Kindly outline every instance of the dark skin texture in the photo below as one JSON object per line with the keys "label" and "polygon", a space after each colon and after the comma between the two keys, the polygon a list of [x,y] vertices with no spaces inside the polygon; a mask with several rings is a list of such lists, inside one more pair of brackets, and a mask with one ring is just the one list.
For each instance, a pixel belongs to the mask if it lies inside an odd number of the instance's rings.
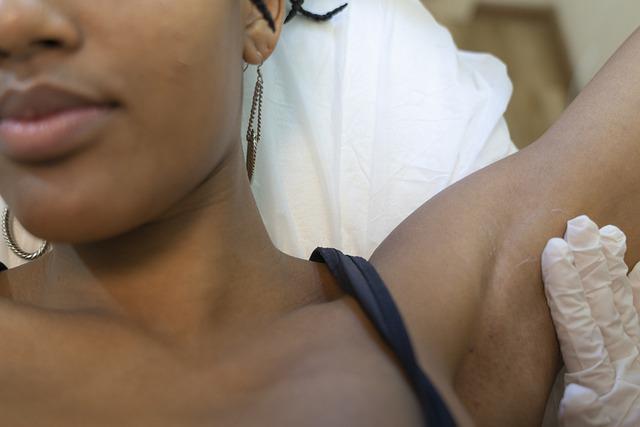
{"label": "dark skin texture", "polygon": [[[398,365],[354,300],[344,295],[323,266],[283,255],[270,242],[252,197],[239,140],[242,64],[265,61],[276,46],[284,15],[284,1],[266,0],[278,27],[274,34],[248,0],[151,0],[95,2],[80,0],[0,0],[0,50],[8,54],[0,60],[0,91],[17,82],[45,79],[121,103],[109,122],[84,149],[49,163],[25,164],[0,153],[0,193],[27,230],[54,243],[53,252],[34,262],[0,275],[0,426],[59,426],[342,425],[357,426],[422,425],[416,400]],[[553,128],[529,148],[466,179],[429,201],[396,229],[371,257],[402,311],[421,362],[447,400],[461,425],[470,425],[469,411],[478,425],[539,425],[546,396],[559,364],[559,356],[540,281],[539,256],[548,238],[562,233],[566,220],[586,212],[599,224],[614,223],[628,233],[630,262],[640,255],[639,142],[640,34],[636,34],[574,103]]]}
{"label": "dark skin texture", "polygon": [[[428,337],[421,353],[426,363],[438,353],[441,359],[433,364],[446,372],[445,382],[454,381],[456,390],[479,425],[540,425],[546,399],[560,364],[556,339],[541,285],[540,255],[549,238],[563,235],[567,220],[586,212],[599,225],[616,224],[628,235],[627,265],[635,265],[640,255],[640,127],[637,119],[640,103],[640,31],[636,31],[552,127],[532,146],[465,179],[428,202],[398,227],[373,255],[371,261],[397,292],[397,298],[410,318],[414,336]],[[415,253],[426,254],[421,259]]]}

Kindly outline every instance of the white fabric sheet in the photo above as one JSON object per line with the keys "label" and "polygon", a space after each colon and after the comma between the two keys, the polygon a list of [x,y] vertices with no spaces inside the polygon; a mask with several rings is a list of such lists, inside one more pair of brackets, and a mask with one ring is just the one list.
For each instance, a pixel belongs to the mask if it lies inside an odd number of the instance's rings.
{"label": "white fabric sheet", "polygon": [[[465,52],[457,48],[448,30],[439,24],[418,0],[352,0],[346,10],[329,22],[320,24],[298,17],[285,26],[281,42],[273,56],[264,64],[265,92],[263,141],[259,147],[253,190],[271,238],[280,249],[293,256],[307,258],[317,246],[335,247],[347,253],[367,257],[401,221],[427,200],[459,179],[516,151],[503,116],[513,90],[504,63],[489,54]],[[245,105],[243,128],[245,133],[255,81],[255,66],[245,72]],[[341,5],[341,0],[314,0],[304,4],[308,9],[322,13]]]}

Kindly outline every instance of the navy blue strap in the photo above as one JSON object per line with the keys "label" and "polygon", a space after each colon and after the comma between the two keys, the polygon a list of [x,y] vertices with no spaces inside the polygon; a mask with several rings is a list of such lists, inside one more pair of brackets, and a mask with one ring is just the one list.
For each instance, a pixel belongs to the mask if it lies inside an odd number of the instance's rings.
{"label": "navy blue strap", "polygon": [[397,356],[407,375],[418,397],[425,420],[425,426],[455,426],[455,422],[441,397],[417,362],[411,342],[400,313],[396,306],[392,297],[384,283],[373,266],[362,257],[344,255],[340,250],[329,248],[317,248],[310,257],[310,261],[326,263],[330,271],[344,291],[355,298],[360,304],[385,341]]}

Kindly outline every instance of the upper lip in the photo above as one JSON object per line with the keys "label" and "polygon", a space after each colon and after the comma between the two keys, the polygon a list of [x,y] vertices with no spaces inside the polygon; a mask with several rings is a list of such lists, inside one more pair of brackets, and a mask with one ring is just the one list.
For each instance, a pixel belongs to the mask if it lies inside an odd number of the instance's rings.
{"label": "upper lip", "polygon": [[0,120],[7,119],[35,119],[64,111],[92,106],[108,105],[113,106],[113,102],[100,101],[94,100],[87,96],[82,95],[66,89],[49,84],[36,84],[24,90],[8,89],[0,98]]}

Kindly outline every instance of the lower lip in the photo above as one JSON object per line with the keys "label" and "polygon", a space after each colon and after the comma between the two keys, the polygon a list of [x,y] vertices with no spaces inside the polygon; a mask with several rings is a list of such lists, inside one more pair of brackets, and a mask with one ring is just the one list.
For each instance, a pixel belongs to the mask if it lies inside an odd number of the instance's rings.
{"label": "lower lip", "polygon": [[112,111],[113,107],[99,106],[94,106],[65,111],[36,120],[0,119],[0,150],[10,158],[20,161],[42,161],[51,160],[79,148],[88,142],[92,133],[104,123]]}

